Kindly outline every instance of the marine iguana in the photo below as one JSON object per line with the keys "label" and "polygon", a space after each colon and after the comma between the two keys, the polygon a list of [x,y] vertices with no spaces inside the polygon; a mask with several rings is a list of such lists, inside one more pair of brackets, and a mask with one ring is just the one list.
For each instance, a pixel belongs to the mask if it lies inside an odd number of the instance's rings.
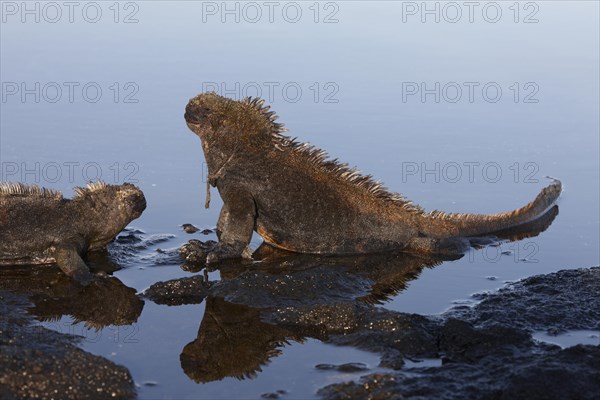
{"label": "marine iguana", "polygon": [[107,244],[133,220],[139,217],[147,206],[143,192],[133,184],[109,185],[103,182],[97,182],[73,189],[76,195],[71,199],[64,199],[62,193],[33,185],[18,183],[0,183],[0,265],[37,264],[56,263],[65,274],[84,284],[90,283],[92,276],[82,257],[87,253],[106,249]]}
{"label": "marine iguana", "polygon": [[207,183],[207,208],[209,203],[209,185],[216,186],[224,203],[217,225],[218,244],[208,253],[207,263],[227,258],[248,257],[250,253],[247,247],[254,229],[269,245],[295,252],[338,255],[394,251],[404,251],[432,254],[463,253],[471,243],[470,238],[486,236],[529,222],[543,215],[561,194],[561,183],[556,179],[530,203],[514,211],[491,215],[452,213],[438,211],[426,212],[399,194],[390,192],[370,176],[328,157],[325,151],[282,134],[288,130],[276,122],[277,116],[258,98],[237,101],[209,92],[193,97],[187,104],[184,117],[189,128],[200,137],[209,172]]}

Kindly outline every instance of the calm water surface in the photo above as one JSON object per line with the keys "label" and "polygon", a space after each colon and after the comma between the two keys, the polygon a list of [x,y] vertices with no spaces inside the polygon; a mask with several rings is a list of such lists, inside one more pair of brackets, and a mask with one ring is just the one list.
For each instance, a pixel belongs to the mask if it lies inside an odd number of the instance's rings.
{"label": "calm water surface", "polygon": [[[292,134],[326,149],[333,156],[357,166],[429,210],[491,213],[517,208],[535,197],[550,175],[562,179],[565,188],[558,217],[547,231],[537,237],[469,253],[463,259],[423,271],[418,279],[382,307],[400,311],[436,314],[482,290],[494,290],[509,281],[536,274],[599,264],[599,35],[597,2],[541,1],[515,7],[512,2],[499,2],[500,16],[483,1],[474,11],[470,22],[468,8],[451,9],[430,1],[427,7],[439,9],[439,22],[421,10],[421,2],[280,2],[274,10],[271,23],[267,6],[226,3],[237,15],[224,13],[221,2],[192,2],[139,1],[119,4],[117,16],[113,2],[98,2],[102,15],[96,24],[94,10],[76,8],[70,24],[66,7],[56,23],[54,10],[40,8],[40,23],[18,10],[4,10],[1,28],[1,60],[2,99],[0,149],[2,180],[36,183],[70,192],[71,188],[99,175],[110,184],[134,180],[145,191],[149,207],[133,225],[148,235],[170,233],[177,236],[159,247],[175,248],[190,238],[178,226],[188,221],[202,227],[214,227],[221,204],[214,190],[211,208],[204,210],[203,157],[199,141],[185,126],[182,113],[189,97],[210,88],[234,98],[259,94],[268,99]],[[48,326],[88,336],[82,347],[128,367],[140,387],[140,398],[258,398],[262,393],[286,390],[285,398],[312,398],[319,386],[360,377],[314,369],[320,363],[364,362],[376,370],[379,356],[350,348],[338,348],[310,339],[300,343],[291,341],[252,380],[231,378],[204,384],[196,383],[183,372],[179,357],[182,349],[196,338],[206,304],[174,307],[160,306],[148,301],[136,325],[106,328],[97,333],[65,318]],[[141,261],[114,274],[126,285],[141,291],[156,281],[191,275],[176,266]],[[149,256],[158,245],[146,250]]]}

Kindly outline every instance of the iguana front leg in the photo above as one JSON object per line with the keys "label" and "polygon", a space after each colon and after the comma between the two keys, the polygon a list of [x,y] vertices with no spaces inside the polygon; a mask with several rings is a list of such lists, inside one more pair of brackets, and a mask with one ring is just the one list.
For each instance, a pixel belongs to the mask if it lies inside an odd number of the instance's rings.
{"label": "iguana front leg", "polygon": [[60,269],[67,275],[78,281],[82,285],[88,285],[92,280],[93,275],[79,254],[75,246],[61,246],[54,249],[53,256]]}
{"label": "iguana front leg", "polygon": [[250,258],[251,252],[248,246],[255,226],[256,210],[254,200],[251,194],[244,190],[237,190],[233,188],[219,191],[224,203],[223,207],[221,210],[217,226],[217,235],[219,239],[219,243],[209,253],[207,257],[207,263],[210,263],[225,259],[242,257],[246,258]]}

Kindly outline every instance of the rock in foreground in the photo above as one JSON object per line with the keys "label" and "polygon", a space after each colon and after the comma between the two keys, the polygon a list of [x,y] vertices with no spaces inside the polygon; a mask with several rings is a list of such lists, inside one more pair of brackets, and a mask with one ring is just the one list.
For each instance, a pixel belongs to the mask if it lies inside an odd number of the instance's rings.
{"label": "rock in foreground", "polygon": [[131,399],[136,397],[134,382],[127,369],[101,357],[85,352],[76,346],[77,338],[52,331],[40,326],[33,326],[31,317],[24,311],[28,304],[24,298],[8,292],[0,292],[0,306],[2,310],[0,321],[0,398],[37,399],[97,399],[102,398]]}

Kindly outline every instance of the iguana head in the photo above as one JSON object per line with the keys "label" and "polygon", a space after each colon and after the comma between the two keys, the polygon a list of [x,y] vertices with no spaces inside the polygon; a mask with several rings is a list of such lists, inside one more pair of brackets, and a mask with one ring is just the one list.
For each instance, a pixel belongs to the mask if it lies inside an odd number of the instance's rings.
{"label": "iguana head", "polygon": [[[191,99],[187,104],[184,117],[188,126],[202,141],[202,145],[208,168],[208,177],[207,184],[215,186],[219,178],[231,170],[240,171],[244,170],[244,165],[240,165],[245,159],[246,164],[256,156],[261,157],[268,152],[275,149],[273,142],[275,137],[281,138],[280,132],[285,131],[282,124],[275,123],[276,116],[274,112],[269,111],[270,106],[264,106],[264,100],[248,98],[238,101],[223,97],[213,92],[201,94]],[[206,206],[208,208],[209,200],[208,194]]]}
{"label": "iguana head", "polygon": [[94,250],[103,248],[133,220],[139,217],[146,208],[146,200],[142,191],[133,184],[127,183],[120,185],[111,185],[101,182],[88,184],[86,188],[75,188],[76,197],[72,201],[80,206],[78,211],[84,219],[89,231],[89,249]]}
{"label": "iguana head", "polygon": [[218,169],[220,165],[230,159],[233,152],[242,147],[247,151],[253,149],[267,149],[272,148],[272,134],[284,131],[281,124],[275,123],[274,112],[269,112],[269,106],[263,106],[264,100],[246,98],[240,101],[225,98],[213,92],[201,94],[191,99],[187,104],[184,117],[189,128],[201,138],[204,152],[210,168]]}
{"label": "iguana head", "polygon": [[271,122],[260,109],[250,103],[248,99],[241,101],[237,101],[223,97],[213,92],[199,94],[188,102],[184,116],[189,128],[205,141],[226,140],[233,136],[256,140],[264,139],[272,128]]}

